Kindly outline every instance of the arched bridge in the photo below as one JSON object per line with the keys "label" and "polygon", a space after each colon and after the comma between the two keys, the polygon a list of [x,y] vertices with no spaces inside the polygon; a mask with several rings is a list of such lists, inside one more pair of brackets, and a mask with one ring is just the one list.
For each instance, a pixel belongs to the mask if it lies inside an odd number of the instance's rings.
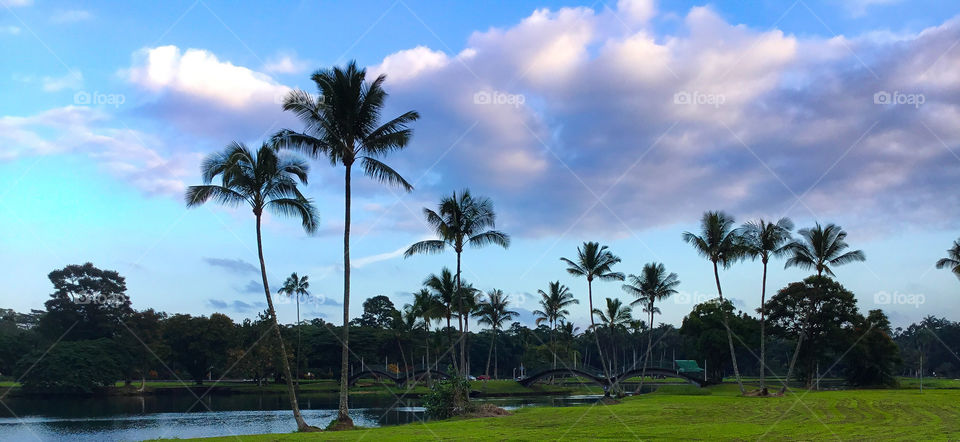
{"label": "arched bridge", "polygon": [[[608,386],[626,381],[626,380],[644,373],[643,367],[629,369],[608,379],[601,374],[595,374],[584,370],[568,367],[564,368],[547,369],[517,380],[521,385],[528,387],[537,381],[546,378],[554,376],[578,376],[588,380],[593,383],[603,386]],[[704,379],[693,373],[687,373],[679,371],[671,367],[648,366],[645,370],[646,375],[655,376],[662,376],[679,378],[685,381],[700,387],[705,383]]]}
{"label": "arched bridge", "polygon": [[353,386],[360,379],[366,377],[386,378],[394,382],[398,385],[403,385],[410,380],[424,378],[429,371],[431,377],[443,379],[449,379],[450,375],[438,369],[434,368],[425,369],[421,368],[406,372],[394,374],[384,370],[375,368],[364,367],[364,369],[351,376],[348,380],[348,385]]}

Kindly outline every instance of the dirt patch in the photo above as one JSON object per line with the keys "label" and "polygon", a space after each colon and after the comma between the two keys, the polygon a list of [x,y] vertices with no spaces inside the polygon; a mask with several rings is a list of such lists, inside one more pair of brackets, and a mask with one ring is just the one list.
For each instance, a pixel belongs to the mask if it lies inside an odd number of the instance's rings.
{"label": "dirt patch", "polygon": [[488,403],[484,403],[477,406],[469,412],[462,415],[467,418],[495,417],[512,415],[512,413],[500,407]]}
{"label": "dirt patch", "polygon": [[356,428],[351,420],[343,421],[338,420],[334,420],[326,427],[325,431],[343,431],[352,430]]}
{"label": "dirt patch", "polygon": [[619,400],[615,399],[611,397],[603,397],[600,401],[602,404],[607,405],[614,405],[619,404],[622,402]]}
{"label": "dirt patch", "polygon": [[779,392],[775,392],[771,393],[768,389],[764,388],[765,389],[760,389],[748,391],[744,393],[744,396],[749,397],[781,397],[784,395]]}

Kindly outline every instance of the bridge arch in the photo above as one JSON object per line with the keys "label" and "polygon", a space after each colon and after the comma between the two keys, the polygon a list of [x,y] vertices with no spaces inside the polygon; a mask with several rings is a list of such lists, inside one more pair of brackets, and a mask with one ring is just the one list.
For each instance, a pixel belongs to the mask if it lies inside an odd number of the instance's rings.
{"label": "bridge arch", "polygon": [[[647,375],[660,375],[679,378],[699,387],[703,387],[703,380],[691,376],[671,369],[652,367],[647,367],[645,371]],[[614,383],[619,383],[632,377],[641,375],[645,372],[643,368],[635,368],[626,371],[614,377]]]}
{"label": "bridge arch", "polygon": [[405,380],[405,378],[399,378],[388,372],[383,370],[371,368],[366,368],[356,373],[348,379],[348,386],[353,386],[361,378],[372,375],[376,377],[385,378],[389,379],[399,385],[401,385]]}
{"label": "bridge arch", "polygon": [[517,382],[526,387],[530,387],[534,382],[546,377],[561,375],[573,375],[585,378],[592,382],[601,386],[609,385],[610,381],[601,376],[596,376],[588,372],[582,370],[570,368],[558,368],[554,369],[548,369],[521,379]]}

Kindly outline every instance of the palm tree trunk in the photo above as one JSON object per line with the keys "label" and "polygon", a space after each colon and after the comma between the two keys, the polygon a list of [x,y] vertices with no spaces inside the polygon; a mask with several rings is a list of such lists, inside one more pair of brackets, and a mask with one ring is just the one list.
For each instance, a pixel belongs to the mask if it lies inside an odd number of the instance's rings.
{"label": "palm tree trunk", "polygon": [[745,391],[739,371],[734,347],[732,337],[732,332],[729,326],[728,316],[723,308],[723,301],[722,290],[719,278],[717,263],[713,261],[713,266],[718,293],[721,304],[721,312],[725,329],[727,333],[729,347],[731,355],[734,372],[741,394],[745,394]]}
{"label": "palm tree trunk", "polygon": [[301,325],[300,312],[299,301],[300,295],[301,294],[297,293],[297,337],[297,341],[296,370],[296,386],[299,390],[300,370],[301,365],[300,360],[302,350],[301,337]]}
{"label": "palm tree trunk", "polygon": [[760,384],[761,394],[766,395],[767,393],[767,389],[765,383],[765,373],[766,369],[765,364],[765,294],[767,274],[767,260],[764,258],[763,265],[762,292],[761,297],[761,305],[760,310],[761,320],[760,365]]}
{"label": "palm tree trunk", "polygon": [[457,258],[456,281],[456,290],[458,317],[460,336],[460,343],[459,347],[460,357],[460,363],[461,375],[465,375],[468,371],[466,366],[465,349],[464,324],[464,319],[463,302],[461,290],[461,252],[457,251]]}
{"label": "palm tree trunk", "polygon": [[[781,394],[785,392],[788,384],[792,376],[796,361],[798,357],[802,343],[805,337],[806,319],[801,323],[801,327],[794,353],[792,357],[784,383],[784,384],[780,391]],[[818,268],[817,280],[818,290],[819,290],[820,279],[822,276],[822,268]],[[812,309],[812,302],[811,307]]]}
{"label": "palm tree trunk", "polygon": [[348,395],[349,331],[350,271],[349,246],[351,211],[351,164],[347,162],[345,174],[345,197],[344,256],[344,282],[342,340],[341,365],[341,378],[339,396],[339,402],[337,422],[340,426],[352,427],[353,423],[348,414]]}
{"label": "palm tree trunk", "polygon": [[256,213],[256,228],[258,252],[259,259],[263,284],[268,307],[268,312],[273,323],[273,327],[277,340],[284,373],[287,379],[288,392],[292,409],[297,426],[298,431],[309,431],[313,429],[304,421],[299,408],[290,369],[285,350],[277,318],[270,293],[265,267],[265,261],[263,255],[261,228],[261,217],[260,213]]}
{"label": "palm tree trunk", "polygon": [[[590,313],[591,326],[594,335],[599,357],[606,380],[609,381],[610,377],[609,371],[605,362],[602,351],[599,338],[599,330],[596,329],[594,319],[592,297],[592,281],[588,278],[588,298]],[[605,396],[609,396],[610,392],[605,390]]]}
{"label": "palm tree trunk", "polygon": [[635,394],[641,393],[645,377],[645,373],[650,356],[651,352],[652,345],[653,317],[653,306],[652,303],[649,315],[648,338],[648,345],[643,359],[641,376],[640,383],[637,389],[636,388]]}
{"label": "palm tree trunk", "polygon": [[447,325],[448,352],[453,351],[450,358],[455,372],[459,372],[455,348],[455,343],[452,335],[451,324],[451,314],[448,307],[448,311],[446,319]]}
{"label": "palm tree trunk", "polygon": [[489,378],[490,376],[489,371],[491,359],[492,357],[494,344],[496,336],[496,329],[494,326],[493,331],[493,336],[488,352],[488,359],[486,365],[485,372],[484,370],[485,375]]}

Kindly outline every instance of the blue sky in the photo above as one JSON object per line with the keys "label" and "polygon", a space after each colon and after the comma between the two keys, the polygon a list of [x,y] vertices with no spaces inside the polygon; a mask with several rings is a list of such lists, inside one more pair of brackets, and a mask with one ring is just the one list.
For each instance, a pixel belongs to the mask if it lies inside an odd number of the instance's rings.
{"label": "blue sky", "polygon": [[[429,233],[419,212],[456,188],[468,187],[492,198],[500,214],[498,228],[514,235],[511,249],[467,250],[464,277],[483,289],[499,288],[510,294],[525,323],[536,306],[536,291],[557,278],[585,300],[585,282],[567,276],[558,257],[573,255],[582,240],[602,241],[624,259],[618,270],[637,274],[644,263],[658,260],[680,275],[682,295],[664,303],[662,321],[678,324],[696,301],[714,296],[711,267],[679,239],[684,230],[694,230],[701,211],[722,208],[742,220],[791,216],[800,228],[818,221],[842,224],[853,247],[865,250],[869,261],[836,269],[841,282],[857,294],[862,310],[881,307],[901,326],[931,314],[960,317],[960,281],[932,265],[960,234],[957,186],[960,181],[960,77],[960,5],[949,2],[884,0],[715,2],[422,2],[418,1],[245,3],[206,1],[138,3],[0,0],[0,119],[0,266],[5,272],[1,306],[23,310],[41,307],[51,290],[45,274],[66,264],[90,261],[125,274],[135,307],[201,314],[223,311],[235,318],[255,315],[264,303],[258,275],[251,213],[210,206],[187,211],[182,202],[183,187],[199,182],[199,159],[235,139],[253,144],[279,128],[301,126],[276,103],[291,87],[314,91],[308,76],[315,69],[356,60],[373,74],[387,74],[388,117],[413,108],[421,113],[410,148],[388,160],[418,187],[409,196],[362,179],[354,190],[353,315],[359,315],[363,298],[384,293],[402,306],[426,275],[454,262],[452,254],[404,259],[398,253]],[[336,322],[342,296],[342,171],[315,161],[307,193],[317,201],[323,219],[320,233],[308,238],[294,221],[271,218],[265,224],[265,253],[272,287],[293,271],[310,276],[315,297],[303,311]],[[752,311],[759,301],[760,263],[744,262],[722,273],[725,294]],[[767,290],[774,291],[806,273],[773,264]],[[599,283],[594,296],[628,298],[615,283]],[[280,303],[281,320],[293,321],[294,306]],[[584,304],[571,318],[580,325],[587,322]],[[895,104],[877,104],[875,94],[888,94]]]}

